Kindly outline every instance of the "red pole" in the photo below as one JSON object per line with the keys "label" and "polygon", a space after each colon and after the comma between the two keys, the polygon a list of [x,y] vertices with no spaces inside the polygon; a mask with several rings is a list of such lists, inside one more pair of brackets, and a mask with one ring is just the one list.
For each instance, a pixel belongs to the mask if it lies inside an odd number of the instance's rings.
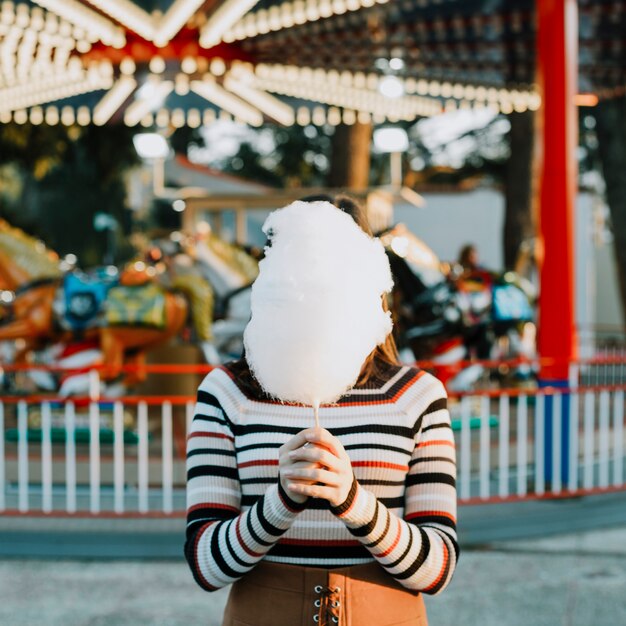
{"label": "red pole", "polygon": [[[575,276],[573,243],[574,215],[577,187],[577,110],[573,101],[577,90],[578,56],[578,21],[576,0],[537,0],[537,70],[542,99],[540,111],[541,151],[539,182],[540,206],[539,216],[542,257],[540,261],[540,290],[538,332],[539,353],[542,358],[553,360],[553,364],[541,366],[539,386],[569,387],[569,362],[577,356],[577,342],[575,322]],[[569,449],[570,416],[568,395],[564,394],[558,415],[554,396],[545,398],[543,486],[547,491],[570,483],[570,455],[576,453]],[[560,422],[560,441],[553,441],[553,425]],[[554,451],[556,446],[560,451],[560,467],[555,464]]]}
{"label": "red pole", "polygon": [[539,183],[540,205],[539,217],[541,246],[543,253],[540,263],[540,289],[538,335],[540,357],[555,359],[555,364],[542,366],[541,379],[545,382],[568,381],[568,362],[577,355],[573,243],[574,213],[577,188],[577,167],[576,154],[578,121],[574,99],[577,89],[578,59],[578,21],[576,0],[536,0],[538,30],[537,37],[537,76],[542,98],[539,120],[542,152]]}

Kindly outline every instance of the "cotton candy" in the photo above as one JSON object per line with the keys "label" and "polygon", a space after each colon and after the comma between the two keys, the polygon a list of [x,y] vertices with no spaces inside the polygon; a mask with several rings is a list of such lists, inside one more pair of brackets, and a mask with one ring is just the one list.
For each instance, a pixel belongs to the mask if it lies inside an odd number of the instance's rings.
{"label": "cotton candy", "polygon": [[365,234],[350,216],[328,202],[307,202],[299,201],[271,213],[262,229],[270,239],[259,267],[259,275],[252,287],[251,304],[252,316],[244,334],[246,357],[255,377],[268,394],[281,400],[318,407],[322,403],[333,403],[354,385],[366,358],[376,346],[384,342],[392,327],[391,315],[383,310],[381,296],[391,290],[393,284],[389,264],[381,243]]}

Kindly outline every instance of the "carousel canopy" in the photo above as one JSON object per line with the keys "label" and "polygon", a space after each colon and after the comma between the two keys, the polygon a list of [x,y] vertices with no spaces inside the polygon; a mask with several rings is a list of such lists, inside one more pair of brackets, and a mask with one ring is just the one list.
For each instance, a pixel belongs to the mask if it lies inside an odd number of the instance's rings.
{"label": "carousel canopy", "polygon": [[[0,3],[0,122],[64,124],[113,123],[159,127],[200,126],[219,118],[232,118],[257,126],[270,119],[286,125],[410,120],[458,108],[489,107],[505,113],[539,108],[540,98],[535,85],[535,3],[531,0],[100,0],[5,0]],[[609,98],[624,92],[626,70],[623,62],[626,10],[622,0],[579,0],[579,91],[593,98]]]}

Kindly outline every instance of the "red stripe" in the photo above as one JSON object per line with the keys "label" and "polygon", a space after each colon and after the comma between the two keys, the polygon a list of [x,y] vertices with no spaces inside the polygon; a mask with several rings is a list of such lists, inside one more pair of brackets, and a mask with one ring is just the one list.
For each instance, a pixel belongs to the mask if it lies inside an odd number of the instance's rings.
{"label": "red stripe", "polygon": [[249,461],[244,463],[238,464],[238,468],[242,468],[254,466],[276,466],[280,462],[276,459],[271,459],[269,460],[261,460]]}
{"label": "red stripe", "polygon": [[351,463],[352,467],[379,467],[398,470],[401,471],[408,471],[408,465],[402,465],[384,462],[372,461],[357,461]]}
{"label": "red stripe", "polygon": [[423,590],[428,591],[432,589],[437,585],[438,585],[442,578],[446,569],[448,561],[449,555],[448,549],[446,543],[442,541],[443,553],[443,563],[439,574],[435,580],[428,587]]}
{"label": "red stripe", "polygon": [[392,544],[388,549],[381,553],[376,555],[378,559],[386,556],[394,550],[398,543],[400,539],[401,535],[401,527],[400,520],[396,518],[397,520],[397,524],[398,528],[396,537]]}
{"label": "red stripe", "polygon": [[418,511],[405,515],[405,520],[410,520],[410,519],[426,517],[439,516],[447,517],[455,523],[456,523],[456,518],[451,514],[445,511]]}
{"label": "red stripe", "polygon": [[206,502],[208,503],[200,503],[192,506],[187,509],[187,514],[198,509],[204,508],[219,509],[231,511],[237,513],[241,512],[238,508],[220,503]]}
{"label": "red stripe", "polygon": [[210,521],[202,526],[196,536],[194,546],[194,551],[193,551],[195,562],[195,568],[198,575],[201,579],[206,587],[213,591],[217,590],[219,588],[210,584],[204,576],[199,565],[198,556],[198,544],[200,539],[209,526],[216,523],[215,521]]}
{"label": "red stripe", "polygon": [[[321,405],[325,408],[339,408],[347,406],[363,406],[381,404],[386,404],[395,403],[411,385],[425,374],[425,371],[419,370],[416,374],[407,381],[396,393],[393,397],[389,399],[368,401],[350,402],[342,402],[341,404],[329,405]],[[358,392],[358,388],[354,391]]]}
{"label": "red stripe", "polygon": [[241,515],[237,519],[235,526],[236,535],[240,545],[247,554],[254,557],[260,557],[264,554],[255,552],[248,548],[241,534],[240,529]]}
{"label": "red stripe", "polygon": [[431,440],[433,441],[428,441],[419,443],[416,447],[416,448],[420,448],[435,445],[444,445],[454,447],[455,445],[453,441],[447,440]]}
{"label": "red stripe", "polygon": [[194,431],[188,435],[188,439],[199,437],[215,438],[222,439],[226,439],[234,442],[234,437],[225,434],[212,432],[198,431]]}

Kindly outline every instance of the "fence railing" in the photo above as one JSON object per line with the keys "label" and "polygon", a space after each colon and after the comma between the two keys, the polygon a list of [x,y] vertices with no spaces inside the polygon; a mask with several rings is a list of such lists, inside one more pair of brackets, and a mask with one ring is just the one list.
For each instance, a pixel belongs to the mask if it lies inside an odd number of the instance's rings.
{"label": "fence railing", "polygon": [[[106,397],[99,396],[97,372],[93,374],[88,397],[65,399],[46,395],[24,397],[5,395],[0,398],[0,510],[4,513],[149,516],[183,515],[185,507],[185,447],[196,400],[190,395]],[[577,363],[570,389],[532,388],[492,388],[450,394],[449,406],[457,445],[458,469],[457,483],[460,503],[504,501],[543,497],[557,497],[622,489],[626,487],[624,459],[624,407],[626,384],[613,378],[593,385],[581,385],[583,370],[597,364]],[[186,372],[185,366],[150,366],[155,372]]]}

